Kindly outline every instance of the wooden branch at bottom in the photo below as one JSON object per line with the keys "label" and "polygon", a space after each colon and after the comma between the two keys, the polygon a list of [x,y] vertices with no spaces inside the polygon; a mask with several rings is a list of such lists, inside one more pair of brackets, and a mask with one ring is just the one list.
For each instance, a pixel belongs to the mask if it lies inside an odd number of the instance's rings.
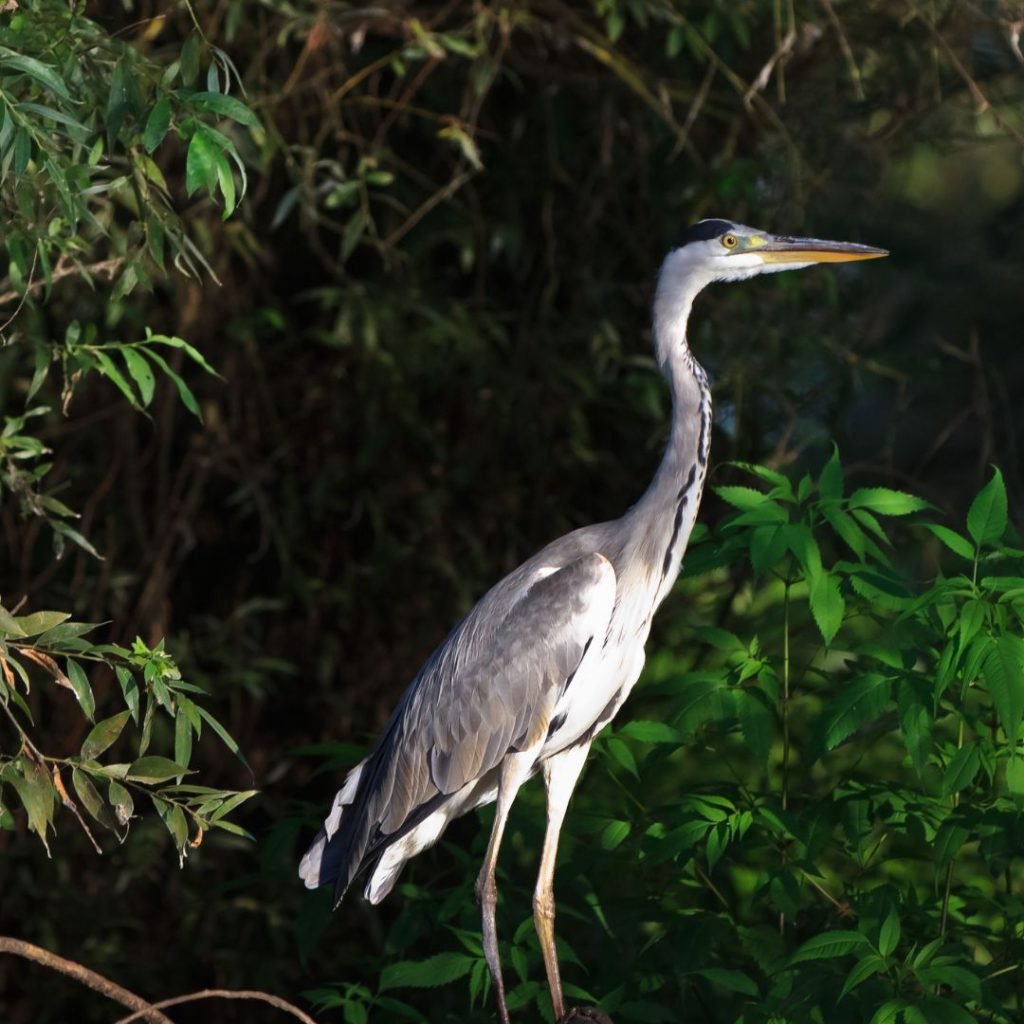
{"label": "wooden branch at bottom", "polygon": [[0,936],[0,952],[20,956],[71,978],[129,1009],[135,1011],[132,1019],[141,1019],[153,1024],[174,1024],[170,1019],[144,999],[78,963],[61,957],[33,944],[12,937]]}

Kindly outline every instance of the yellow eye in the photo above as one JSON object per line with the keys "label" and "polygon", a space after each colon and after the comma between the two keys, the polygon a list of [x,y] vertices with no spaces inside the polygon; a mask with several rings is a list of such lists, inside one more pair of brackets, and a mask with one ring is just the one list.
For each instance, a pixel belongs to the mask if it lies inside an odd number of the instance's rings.
{"label": "yellow eye", "polygon": [[733,234],[729,233],[721,236],[721,244],[728,249],[734,249],[738,243],[737,237]]}

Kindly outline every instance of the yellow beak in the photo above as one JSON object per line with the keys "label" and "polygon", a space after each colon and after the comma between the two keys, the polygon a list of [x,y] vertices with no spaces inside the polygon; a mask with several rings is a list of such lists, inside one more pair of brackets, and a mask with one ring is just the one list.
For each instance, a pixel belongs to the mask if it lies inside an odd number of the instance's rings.
{"label": "yellow beak", "polygon": [[768,235],[746,239],[747,244],[743,246],[743,240],[734,252],[756,252],[768,263],[809,263],[844,262],[880,258],[890,255],[887,250],[855,243],[839,242],[808,238],[796,238]]}

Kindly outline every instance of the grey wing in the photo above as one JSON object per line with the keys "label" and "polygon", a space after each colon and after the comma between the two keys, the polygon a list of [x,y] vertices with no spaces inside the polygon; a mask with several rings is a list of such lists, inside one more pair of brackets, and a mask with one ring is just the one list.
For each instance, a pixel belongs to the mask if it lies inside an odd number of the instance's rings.
{"label": "grey wing", "polygon": [[408,690],[372,754],[359,768],[358,786],[341,805],[337,804],[302,865],[307,886],[335,880],[338,900],[364,861],[417,823],[428,809],[498,766],[508,751],[529,749],[544,739],[555,706],[592,642],[602,645],[614,607],[616,584],[612,563],[597,553],[585,555],[561,568],[538,567],[514,596],[507,596],[500,585],[480,603],[438,649]]}

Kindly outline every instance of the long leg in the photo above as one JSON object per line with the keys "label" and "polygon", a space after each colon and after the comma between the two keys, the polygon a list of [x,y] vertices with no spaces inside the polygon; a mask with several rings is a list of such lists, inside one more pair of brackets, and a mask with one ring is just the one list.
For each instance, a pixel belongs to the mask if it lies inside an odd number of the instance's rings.
{"label": "long leg", "polygon": [[534,920],[543,956],[556,1022],[564,1016],[564,1006],[554,932],[555,904],[553,893],[553,879],[559,836],[569,801],[590,748],[589,742],[566,749],[544,763],[544,775],[547,792],[547,825],[534,899]]}
{"label": "long leg", "polygon": [[481,871],[476,883],[476,894],[482,908],[482,928],[484,951],[496,993],[502,1024],[510,1024],[502,976],[495,917],[497,897],[497,891],[495,874],[499,849],[510,809],[518,790],[528,777],[536,756],[533,751],[526,753],[509,754],[502,766],[498,791],[495,818]]}

